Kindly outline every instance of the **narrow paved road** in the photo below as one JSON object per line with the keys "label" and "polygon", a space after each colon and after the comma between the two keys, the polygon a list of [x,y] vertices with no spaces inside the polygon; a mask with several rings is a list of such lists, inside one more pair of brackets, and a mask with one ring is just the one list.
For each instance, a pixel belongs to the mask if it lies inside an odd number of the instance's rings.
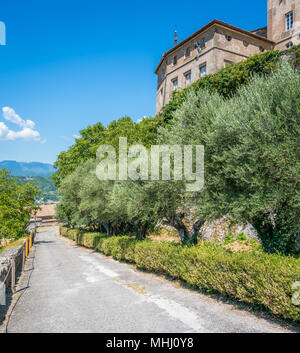
{"label": "narrow paved road", "polygon": [[[7,328],[8,332],[136,332],[140,333],[149,332],[153,333],[228,332],[289,332],[287,328],[283,328],[277,323],[259,318],[245,311],[235,309],[232,305],[222,303],[198,293],[182,288],[154,275],[136,271],[133,267],[106,257],[98,253],[78,247],[68,240],[60,237],[56,228],[37,234],[36,243],[27,266],[27,270],[20,283],[20,297],[12,312]],[[29,280],[29,287],[24,290]]]}

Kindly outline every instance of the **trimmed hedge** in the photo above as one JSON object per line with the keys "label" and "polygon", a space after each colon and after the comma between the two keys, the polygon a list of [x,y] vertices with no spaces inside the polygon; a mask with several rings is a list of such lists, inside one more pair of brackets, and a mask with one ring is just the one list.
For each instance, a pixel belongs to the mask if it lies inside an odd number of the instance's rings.
{"label": "trimmed hedge", "polygon": [[98,244],[96,248],[99,251],[105,254],[105,255],[112,256],[118,260],[125,260],[130,262],[135,263],[135,249],[138,242],[135,238],[130,237],[126,236],[120,236],[116,237],[112,237],[101,240]]}
{"label": "trimmed hedge", "polygon": [[97,246],[101,239],[105,238],[107,236],[104,234],[96,233],[88,232],[90,233],[85,233],[77,229],[69,229],[64,227],[60,227],[60,235],[61,235],[70,239],[71,240],[75,241],[77,244],[88,248],[93,249],[97,248]]}
{"label": "trimmed hedge", "polygon": [[268,309],[274,314],[300,323],[300,306],[293,306],[291,299],[293,294],[292,289],[293,282],[300,280],[300,260],[292,257],[256,252],[239,252],[233,253],[217,245],[211,243],[189,247],[171,243],[154,243],[148,240],[138,241],[131,237],[126,236],[116,237],[110,237],[97,233],[83,233],[77,230],[71,230],[61,227],[60,234],[74,240],[79,244],[96,249],[106,255],[111,256],[119,260],[125,260],[135,263],[139,268],[168,275],[174,278],[180,279],[191,285],[203,290],[219,293],[253,305],[261,305]]}

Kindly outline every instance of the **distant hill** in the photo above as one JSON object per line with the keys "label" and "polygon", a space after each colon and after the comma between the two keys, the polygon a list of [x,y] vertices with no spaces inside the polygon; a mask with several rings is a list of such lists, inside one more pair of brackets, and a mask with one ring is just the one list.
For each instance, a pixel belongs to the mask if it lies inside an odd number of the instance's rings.
{"label": "distant hill", "polygon": [[59,197],[57,189],[54,184],[54,181],[51,176],[45,177],[36,176],[26,177],[25,177],[20,176],[16,177],[18,181],[22,183],[33,182],[36,184],[41,192],[40,194],[36,196],[36,203],[39,204],[45,204],[57,202],[59,201]]}
{"label": "distant hill", "polygon": [[54,165],[37,162],[27,162],[7,161],[4,161],[0,162],[0,170],[4,168],[11,172],[12,175],[16,176],[31,177],[38,176],[43,177],[47,177],[54,173],[55,171],[53,167],[53,166]]}

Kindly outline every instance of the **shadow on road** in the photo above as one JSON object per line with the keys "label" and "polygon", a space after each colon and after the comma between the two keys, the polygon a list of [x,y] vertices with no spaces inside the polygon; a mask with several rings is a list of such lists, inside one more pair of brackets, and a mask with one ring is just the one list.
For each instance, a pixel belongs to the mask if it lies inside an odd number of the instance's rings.
{"label": "shadow on road", "polygon": [[41,240],[39,241],[35,241],[35,245],[48,244],[54,243],[56,242],[52,241]]}

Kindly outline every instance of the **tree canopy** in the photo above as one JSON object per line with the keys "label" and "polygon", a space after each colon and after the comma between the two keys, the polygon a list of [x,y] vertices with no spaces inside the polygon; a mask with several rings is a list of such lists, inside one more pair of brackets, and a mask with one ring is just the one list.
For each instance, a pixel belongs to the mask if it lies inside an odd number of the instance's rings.
{"label": "tree canopy", "polygon": [[23,236],[25,231],[26,226],[30,218],[31,214],[38,207],[35,207],[35,196],[40,192],[34,183],[19,183],[16,178],[12,177],[8,171],[3,168],[0,172],[0,238],[17,238]]}
{"label": "tree canopy", "polygon": [[[59,219],[78,227],[84,226],[99,227],[106,230],[109,235],[125,232],[136,231],[139,239],[143,239],[157,222],[168,224],[176,228],[183,243],[195,242],[201,226],[205,221],[229,215],[233,222],[250,222],[255,226],[266,250],[271,252],[292,253],[295,248],[296,239],[299,234],[300,198],[299,184],[300,160],[299,156],[300,136],[300,73],[287,64],[281,64],[272,75],[259,75],[247,78],[247,85],[240,86],[232,97],[227,97],[204,87],[188,91],[184,100],[172,114],[172,119],[161,124],[159,119],[148,118],[137,124],[126,118],[113,122],[104,130],[101,142],[112,145],[118,150],[119,136],[127,136],[129,144],[140,142],[149,147],[152,144],[205,146],[205,182],[203,190],[190,193],[186,188],[187,180],[153,181],[99,181],[96,176],[96,159],[84,163],[67,176],[61,183],[60,191],[62,199],[58,208]],[[98,144],[91,144],[89,151],[95,152]],[[62,163],[60,171],[66,168]]]}
{"label": "tree canopy", "polygon": [[239,88],[236,95],[230,99],[225,99],[217,93],[213,94],[206,90],[191,91],[181,106],[174,114],[170,125],[160,130],[161,140],[183,144],[203,144],[205,148],[205,187],[200,193],[197,202],[197,212],[200,218],[210,220],[229,214],[235,222],[251,222],[257,229],[266,249],[273,251],[290,252],[295,247],[296,236],[299,232],[300,200],[299,180],[300,168],[300,107],[299,103],[300,89],[300,74],[288,64],[284,64],[269,77],[257,76],[250,79],[248,84]]}
{"label": "tree canopy", "polygon": [[62,180],[73,172],[79,165],[88,160],[96,158],[96,152],[99,146],[104,145],[112,145],[118,152],[119,144],[119,137],[127,137],[128,144],[140,143],[148,147],[152,144],[154,144],[157,134],[157,128],[160,123],[160,119],[150,118],[145,118],[136,124],[130,117],[125,117],[112,121],[106,128],[100,122],[81,130],[80,133],[81,137],[77,138],[74,145],[73,145],[66,151],[61,152],[58,156],[54,166],[58,170],[52,175],[55,181],[55,185],[59,187]]}

